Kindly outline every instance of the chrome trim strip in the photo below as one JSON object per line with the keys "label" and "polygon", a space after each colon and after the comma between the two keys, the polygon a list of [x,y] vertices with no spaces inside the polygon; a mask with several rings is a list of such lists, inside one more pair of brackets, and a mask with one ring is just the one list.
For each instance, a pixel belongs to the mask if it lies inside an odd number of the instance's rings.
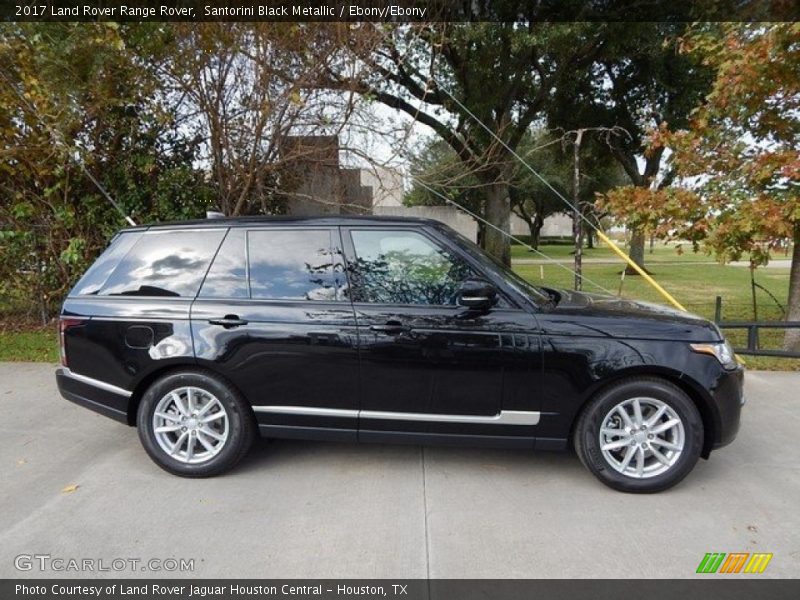
{"label": "chrome trim strip", "polygon": [[539,423],[541,413],[537,411],[502,411],[498,414],[490,416],[478,415],[460,415],[421,413],[413,413],[382,411],[364,411],[345,409],[332,409],[312,407],[290,406],[253,406],[254,412],[315,416],[376,419],[391,420],[484,424],[513,425],[531,426]]}
{"label": "chrome trim strip", "polygon": [[430,422],[466,423],[483,424],[514,425],[537,425],[540,419],[540,413],[536,411],[502,411],[498,414],[490,416],[478,415],[460,415],[417,413],[405,413],[385,411],[360,411],[360,418],[404,420]]}
{"label": "chrome trim strip", "polygon": [[358,418],[359,410],[341,409],[332,409],[312,407],[292,406],[263,406],[255,405],[251,408],[256,412],[258,412],[312,416],[340,417],[351,418]]}
{"label": "chrome trim strip", "polygon": [[69,368],[63,367],[60,370],[61,374],[72,379],[115,394],[128,398],[132,396],[132,392],[105,382],[72,372]]}

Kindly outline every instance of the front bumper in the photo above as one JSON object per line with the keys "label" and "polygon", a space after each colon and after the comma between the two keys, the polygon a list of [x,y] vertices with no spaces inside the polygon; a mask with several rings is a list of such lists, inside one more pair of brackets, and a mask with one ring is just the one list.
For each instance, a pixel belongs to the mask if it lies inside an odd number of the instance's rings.
{"label": "front bumper", "polygon": [[56,378],[59,391],[64,398],[79,405],[125,424],[129,424],[128,413],[128,408],[132,392],[123,389],[73,372],[65,366],[56,370]]}
{"label": "front bumper", "polygon": [[735,438],[740,428],[741,409],[745,402],[743,386],[744,382],[744,368],[740,366],[735,370],[723,372],[719,377],[711,393],[718,415],[718,419],[713,446],[714,450],[730,444]]}

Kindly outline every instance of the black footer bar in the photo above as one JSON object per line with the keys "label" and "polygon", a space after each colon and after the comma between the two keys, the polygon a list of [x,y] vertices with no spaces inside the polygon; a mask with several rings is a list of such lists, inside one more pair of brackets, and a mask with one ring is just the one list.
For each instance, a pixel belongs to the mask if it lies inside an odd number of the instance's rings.
{"label": "black footer bar", "polygon": [[490,579],[466,580],[379,579],[371,580],[343,579],[276,580],[233,579],[156,579],[148,580],[104,578],[98,579],[80,579],[0,580],[0,599],[81,600],[86,599],[115,600],[259,600],[279,598],[285,600],[347,600],[351,599],[374,600],[384,599],[417,600],[529,600],[533,599],[612,600],[631,596],[656,600],[664,599],[739,600],[778,600],[800,598],[800,580],[781,580],[710,575],[706,578],[686,580],[596,580],[582,579],[560,580],[494,580]]}

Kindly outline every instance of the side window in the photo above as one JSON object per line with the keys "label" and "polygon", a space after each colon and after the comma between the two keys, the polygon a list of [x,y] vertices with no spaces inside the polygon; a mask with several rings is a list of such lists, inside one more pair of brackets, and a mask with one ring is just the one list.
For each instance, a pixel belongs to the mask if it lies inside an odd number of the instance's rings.
{"label": "side window", "polygon": [[78,282],[72,290],[71,295],[93,295],[98,293],[114,269],[141,237],[142,232],[123,232],[114,238],[107,249],[101,254]]}
{"label": "side window", "polygon": [[476,275],[467,263],[421,234],[412,231],[398,230],[371,230],[351,230],[350,234],[355,252],[355,260],[351,267],[351,292],[353,300],[357,302],[396,304],[453,305],[458,285],[463,279]]}
{"label": "side window", "polygon": [[199,297],[214,298],[248,298],[246,266],[246,230],[239,228],[231,228],[221,246],[207,275],[200,291]]}
{"label": "side window", "polygon": [[331,232],[327,230],[305,230],[301,229],[281,230],[265,230],[249,230],[248,239],[250,286],[251,297],[255,299],[272,299],[330,301],[336,300],[336,286],[333,266],[334,260],[331,241]]}
{"label": "side window", "polygon": [[195,297],[210,263],[225,233],[224,229],[217,230],[185,231],[156,231],[143,233],[137,242],[118,264],[100,290],[100,295],[165,296],[178,297]]}

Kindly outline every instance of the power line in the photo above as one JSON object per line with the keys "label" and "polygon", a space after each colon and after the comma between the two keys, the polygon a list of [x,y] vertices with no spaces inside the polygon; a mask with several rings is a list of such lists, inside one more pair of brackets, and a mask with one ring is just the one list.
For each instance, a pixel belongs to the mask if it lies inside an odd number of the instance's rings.
{"label": "power line", "polygon": [[[665,298],[679,310],[686,312],[685,307],[668,292],[634,261],[628,256],[598,227],[593,223],[555,188],[487,125],[471,111],[450,92],[445,88],[441,86],[432,73],[428,76],[430,81],[436,84],[437,88],[448,96],[507,151],[519,161],[534,175],[543,183],[559,198],[593,229],[601,240],[641,276]],[[511,236],[507,232],[500,230],[504,235]]]}
{"label": "power line", "polygon": [[[510,239],[527,248],[531,251],[541,256],[548,261],[574,275],[573,270],[516,237],[509,233],[504,231],[484,218],[473,212],[429,186],[416,177],[412,176],[412,179],[423,188],[469,215],[473,218],[498,231],[505,235]],[[611,291],[587,277],[582,276],[583,280],[593,285],[609,295],[614,295]]]}

